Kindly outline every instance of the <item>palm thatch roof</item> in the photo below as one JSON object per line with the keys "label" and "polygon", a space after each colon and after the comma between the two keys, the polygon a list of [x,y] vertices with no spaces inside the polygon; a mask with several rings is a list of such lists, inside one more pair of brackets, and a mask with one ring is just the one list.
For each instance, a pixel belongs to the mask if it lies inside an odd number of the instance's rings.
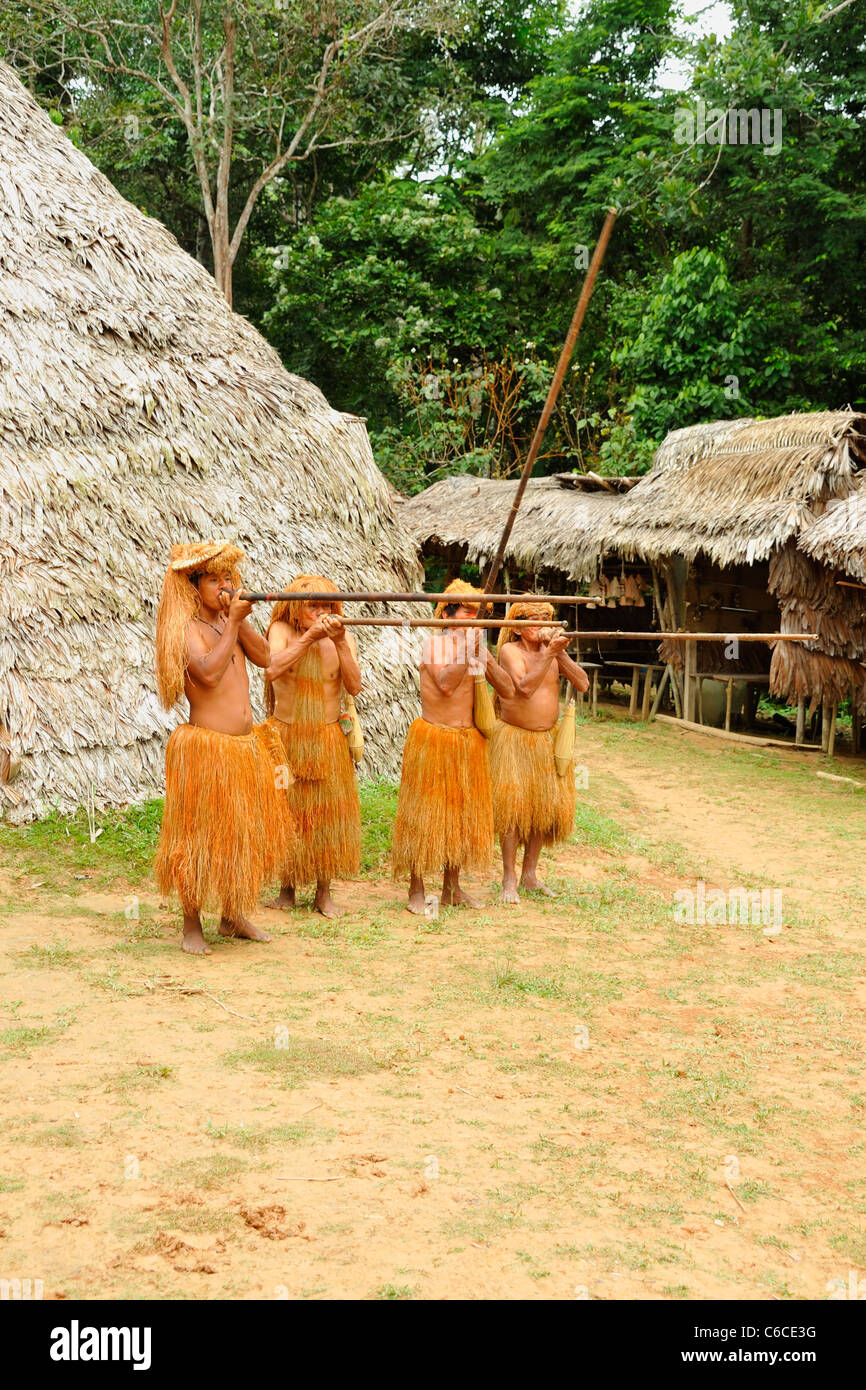
{"label": "palm thatch roof", "polygon": [[845,497],[852,491],[857,470],[866,464],[866,416],[850,410],[791,415],[765,420],[741,419],[700,425],[670,432],[656,453],[653,468],[620,503],[605,539],[607,546],[628,558],[639,556],[652,561],[676,554],[690,560],[702,553],[721,566],[767,559],[775,550],[804,529],[831,498]]}
{"label": "palm thatch roof", "polygon": [[[636,479],[564,474],[533,479],[529,482],[506,550],[505,563],[523,572],[560,571],[576,582],[588,580],[597,574],[602,538],[621,495],[635,483]],[[465,475],[447,477],[401,504],[400,517],[423,550],[434,554],[458,550],[468,562],[483,565],[494,557],[515,495],[517,480],[497,480]]]}
{"label": "palm thatch roof", "polygon": [[[422,576],[414,545],[397,520],[389,489],[375,465],[362,421],[333,411],[317,388],[284,370],[277,356],[247,321],[231,312],[207,270],[183,252],[165,228],[129,205],[37,106],[8,67],[0,63],[0,743],[22,761],[19,779],[0,789],[0,804],[12,820],[26,820],[56,807],[69,812],[93,792],[97,806],[128,803],[160,792],[164,738],[186,709],[166,717],[157,703],[154,667],[154,612],[171,543],[227,536],[248,552],[247,581],[271,589],[302,571],[325,572],[340,583],[368,589],[416,588]],[[372,773],[396,773],[403,731],[417,704],[413,678],[385,628],[359,640],[368,693],[359,700]]]}
{"label": "palm thatch roof", "polygon": [[855,490],[846,497],[829,503],[823,515],[804,530],[798,541],[799,547],[805,554],[861,581],[866,581],[866,488],[863,484],[866,479],[858,479]]}
{"label": "palm thatch roof", "polygon": [[836,705],[848,697],[859,711],[866,705],[866,670],[861,659],[866,652],[866,619],[861,592],[837,585],[838,571],[806,556],[793,540],[774,554],[769,565],[769,589],[778,598],[782,633],[816,633],[817,641],[806,643],[779,643],[774,647],[770,671],[770,691],[791,700],[809,699],[812,711],[823,701]]}

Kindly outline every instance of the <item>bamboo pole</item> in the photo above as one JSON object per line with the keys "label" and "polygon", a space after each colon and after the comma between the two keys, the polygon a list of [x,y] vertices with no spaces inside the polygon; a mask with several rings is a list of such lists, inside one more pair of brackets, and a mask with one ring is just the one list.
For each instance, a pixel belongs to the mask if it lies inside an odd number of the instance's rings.
{"label": "bamboo pole", "polygon": [[598,239],[547,396],[546,400],[525,461],[510,512],[503,531],[496,554],[491,564],[484,585],[486,591],[492,590],[500,570],[509,538],[562,384],[591,296],[596,278],[606,251],[617,215],[616,208],[610,208]]}
{"label": "bamboo pole", "polygon": [[430,602],[463,603],[469,606],[491,603],[510,603],[518,601],[546,602],[554,604],[578,605],[598,602],[588,596],[505,593],[487,593],[477,598],[452,593],[436,592],[345,592],[317,593],[302,591],[259,592],[241,589],[230,593],[250,602],[304,601],[309,602]]}
{"label": "bamboo pole", "polygon": [[795,741],[797,745],[804,743],[805,739],[805,719],[806,705],[804,696],[798,699],[796,720]]}
{"label": "bamboo pole", "polygon": [[[491,619],[424,619],[389,617],[364,616],[355,618],[340,618],[344,626],[356,626],[445,628],[449,629],[462,628],[504,628],[539,627],[538,622],[531,620]],[[543,626],[564,629],[565,622],[550,621]]]}
{"label": "bamboo pole", "polygon": [[790,749],[798,751],[817,751],[817,745],[805,744],[799,746],[782,739],[750,735],[721,729],[711,725],[704,725],[678,717],[660,713],[656,716],[657,720],[691,732],[698,733],[745,745]]}
{"label": "bamboo pole", "polygon": [[622,638],[630,640],[658,641],[663,640],[679,640],[687,642],[714,641],[730,641],[734,639],[740,642],[772,642],[779,641],[802,642],[817,640],[816,634],[783,634],[779,633],[757,634],[670,632],[637,632],[613,630],[595,631],[585,628],[578,632],[569,629],[568,636],[579,636],[584,639],[593,638]]}
{"label": "bamboo pole", "polygon": [[694,722],[695,708],[695,681],[697,661],[697,644],[688,639],[685,644],[683,677],[684,703],[683,711],[685,719],[690,722]]}
{"label": "bamboo pole", "polygon": [[831,759],[834,755],[837,724],[837,719],[838,705],[833,703],[831,709],[828,739],[827,756]]}
{"label": "bamboo pole", "polygon": [[657,685],[655,695],[650,713],[650,719],[654,719],[657,715],[663,694],[667,683],[670,679],[671,673],[671,666],[666,664],[664,671]]}

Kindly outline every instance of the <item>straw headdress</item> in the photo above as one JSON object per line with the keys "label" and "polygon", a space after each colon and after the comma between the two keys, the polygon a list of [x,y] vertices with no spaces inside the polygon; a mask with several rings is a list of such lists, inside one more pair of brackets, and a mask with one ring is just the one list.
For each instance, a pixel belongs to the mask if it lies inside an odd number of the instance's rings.
{"label": "straw headdress", "polygon": [[[317,729],[324,721],[324,704],[320,650],[316,643],[304,656],[295,673],[296,683],[294,725],[306,727],[306,745],[317,738]],[[302,631],[302,617],[305,599],[279,600],[272,609],[268,629],[276,622],[285,622],[296,632]],[[337,586],[328,577],[312,574],[297,575],[285,591],[301,595],[307,593],[338,592]],[[265,707],[268,714],[274,714],[275,698],[272,682],[265,678]],[[311,776],[309,768],[317,765],[315,752],[309,746],[299,776]],[[338,616],[342,615],[342,603],[336,600],[328,605],[330,611]],[[324,775],[317,771],[316,776]]]}
{"label": "straw headdress", "polygon": [[[506,614],[506,618],[515,620],[534,620],[542,624],[551,622],[554,615],[553,605],[544,600],[537,600],[527,596],[510,604]],[[506,643],[519,639],[521,630],[508,627],[501,628],[496,650],[498,655]]]}
{"label": "straw headdress", "polygon": [[184,692],[184,677],[188,662],[186,639],[186,626],[200,611],[200,596],[193,579],[198,574],[230,574],[233,588],[241,588],[241,581],[238,566],[246,558],[239,548],[227,541],[217,541],[174,545],[171,550],[169,563],[165,576],[156,621],[156,656],[159,697],[164,708],[169,709]]}
{"label": "straw headdress", "polygon": [[[310,574],[297,575],[287,587],[286,592],[301,594],[308,593],[339,593],[337,585],[330,579],[320,575]],[[295,600],[280,600],[273,606],[268,627],[279,620],[285,622],[296,631],[300,631],[304,600],[300,598]],[[329,605],[330,611],[341,616],[343,611],[341,602],[335,601]]]}
{"label": "straw headdress", "polygon": [[489,607],[487,603],[469,602],[471,598],[483,599],[483,592],[457,577],[446,588],[443,592],[455,596],[449,601],[440,601],[436,606],[434,616],[437,620],[444,617],[446,608],[455,603],[461,606],[466,606],[476,610],[477,616],[482,617]]}

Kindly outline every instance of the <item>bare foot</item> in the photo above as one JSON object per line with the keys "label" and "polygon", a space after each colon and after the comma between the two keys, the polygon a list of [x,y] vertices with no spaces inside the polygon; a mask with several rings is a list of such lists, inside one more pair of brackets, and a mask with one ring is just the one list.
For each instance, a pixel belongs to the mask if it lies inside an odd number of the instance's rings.
{"label": "bare foot", "polygon": [[343,910],[337,907],[328,891],[316,893],[313,904],[313,908],[324,917],[330,919],[341,918],[344,914]]}
{"label": "bare foot", "polygon": [[502,891],[502,902],[510,904],[518,904],[520,900],[515,879],[503,880]]}
{"label": "bare foot", "polygon": [[219,931],[221,936],[239,938],[262,942],[269,942],[271,937],[244,917],[231,921],[224,917],[220,922]]}
{"label": "bare foot", "polygon": [[522,877],[520,883],[521,888],[531,891],[537,891],[548,897],[556,897],[555,892],[542,882],[534,874],[524,878]]}
{"label": "bare foot", "polygon": [[456,889],[450,889],[444,890],[441,899],[442,906],[465,906],[473,909],[477,909],[481,906],[480,902],[474,899],[461,888],[457,887]]}
{"label": "bare foot", "polygon": [[414,893],[410,893],[406,905],[407,910],[416,915],[426,915],[426,898],[423,890]]}
{"label": "bare foot", "polygon": [[295,890],[293,886],[284,886],[276,897],[266,904],[268,908],[287,910],[296,908]]}
{"label": "bare foot", "polygon": [[204,955],[212,953],[211,949],[206,943],[200,926],[185,930],[182,940],[182,948],[185,952],[196,955]]}

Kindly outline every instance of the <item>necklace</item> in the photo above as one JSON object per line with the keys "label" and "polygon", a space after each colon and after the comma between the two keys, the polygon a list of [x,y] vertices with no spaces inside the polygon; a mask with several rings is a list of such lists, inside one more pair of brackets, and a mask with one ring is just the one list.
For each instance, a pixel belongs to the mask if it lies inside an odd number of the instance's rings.
{"label": "necklace", "polygon": [[[221,637],[226,628],[220,628],[204,619],[197,617],[196,620],[209,627],[213,630]],[[233,652],[231,658],[233,664],[235,661],[235,653]]]}

